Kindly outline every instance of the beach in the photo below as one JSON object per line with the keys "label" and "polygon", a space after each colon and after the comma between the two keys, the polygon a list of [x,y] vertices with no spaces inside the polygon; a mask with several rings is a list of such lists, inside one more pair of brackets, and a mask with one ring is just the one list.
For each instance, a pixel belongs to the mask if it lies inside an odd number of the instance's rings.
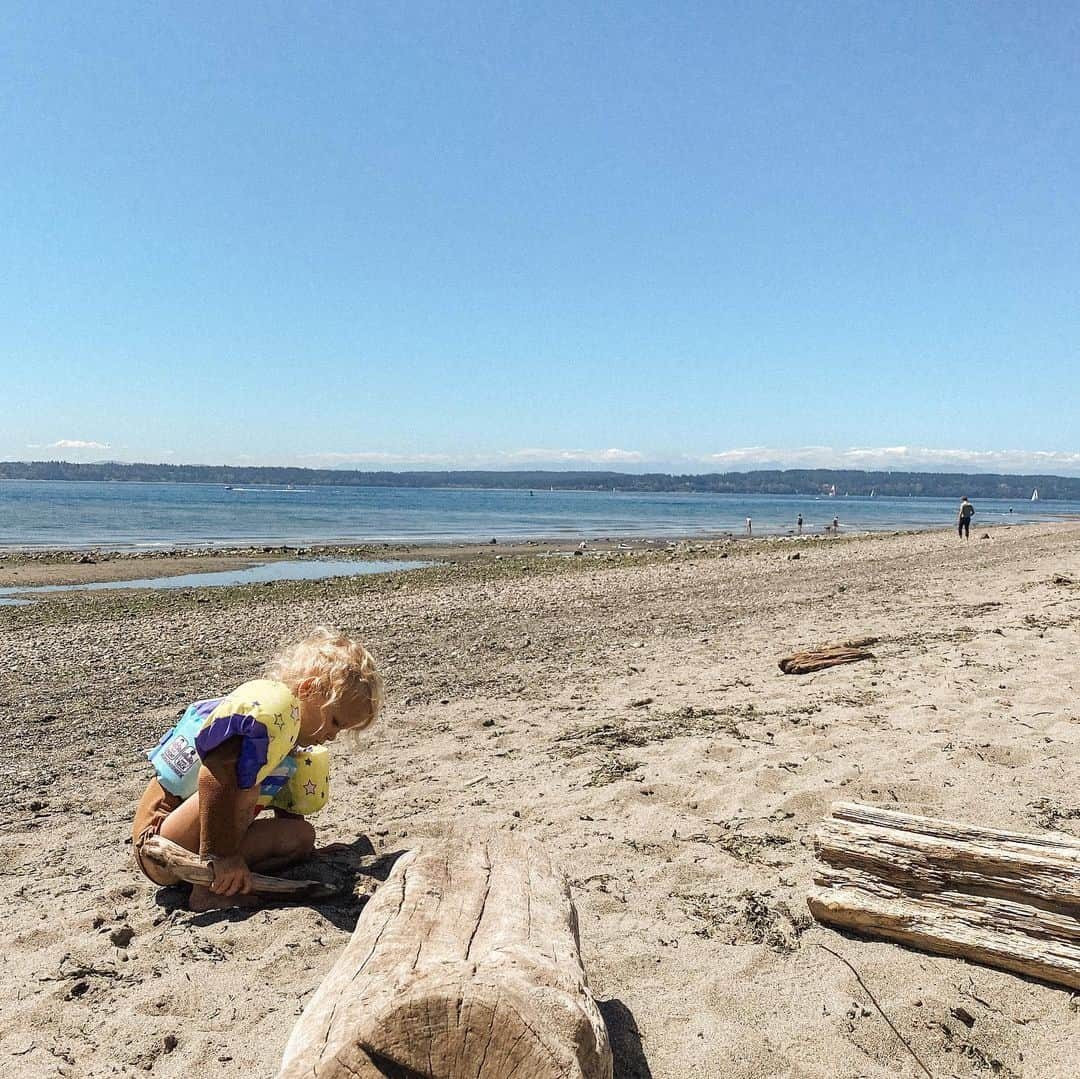
{"label": "beach", "polygon": [[[814,873],[812,837],[834,801],[858,801],[1008,830],[1080,833],[1080,522],[975,528],[966,544],[952,530],[859,536],[706,540],[546,544],[348,548],[349,555],[437,560],[429,569],[361,578],[168,591],[55,593],[30,607],[0,607],[0,712],[9,734],[0,777],[4,797],[0,906],[6,931],[0,983],[0,1075],[272,1077],[295,1019],[337,956],[395,854],[466,828],[515,830],[541,841],[569,877],[580,920],[582,957],[615,1047],[617,1077],[812,1077],[961,1076],[1073,1077],[1080,1055],[1077,996],[1012,974],[828,930],[810,919],[805,901]],[[189,914],[178,889],[158,889],[133,868],[129,822],[150,773],[144,754],[192,700],[219,695],[255,674],[279,643],[316,623],[332,623],[367,643],[387,676],[387,708],[356,751],[335,753],[332,801],[314,820],[320,845],[337,844],[302,872],[349,888],[343,899],[322,906]],[[246,565],[295,550],[240,550],[142,556],[56,554],[0,558],[0,587],[145,577]],[[777,659],[802,647],[873,636],[872,659],[799,677],[780,673]]]}

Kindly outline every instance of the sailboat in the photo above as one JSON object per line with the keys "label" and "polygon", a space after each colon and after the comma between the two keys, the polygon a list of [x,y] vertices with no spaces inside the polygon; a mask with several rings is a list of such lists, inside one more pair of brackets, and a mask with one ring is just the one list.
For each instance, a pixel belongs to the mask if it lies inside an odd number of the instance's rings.
{"label": "sailboat", "polygon": [[1039,500],[1039,496],[1037,488],[1034,488],[1031,497],[1030,501],[1035,501]]}

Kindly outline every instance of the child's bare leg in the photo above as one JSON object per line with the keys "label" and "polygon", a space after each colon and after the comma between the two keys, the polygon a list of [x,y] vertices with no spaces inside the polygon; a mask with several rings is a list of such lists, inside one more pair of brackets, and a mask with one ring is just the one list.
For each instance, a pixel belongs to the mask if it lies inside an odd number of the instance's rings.
{"label": "child's bare leg", "polygon": [[[241,807],[241,812],[251,822],[244,833],[239,852],[253,871],[271,871],[304,860],[314,850],[314,829],[310,823],[299,817],[265,818],[251,819],[254,799],[250,803]],[[187,800],[167,817],[161,828],[162,836],[194,852],[199,853],[201,835],[198,793]],[[206,910],[224,907],[258,905],[258,896],[241,894],[226,896],[213,893],[207,887],[195,884],[188,904],[191,910]]]}

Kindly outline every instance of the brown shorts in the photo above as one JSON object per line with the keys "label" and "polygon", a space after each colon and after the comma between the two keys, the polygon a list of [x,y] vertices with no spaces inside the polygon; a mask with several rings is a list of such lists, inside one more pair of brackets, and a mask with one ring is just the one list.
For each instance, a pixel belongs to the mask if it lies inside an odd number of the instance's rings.
{"label": "brown shorts", "polygon": [[163,823],[170,813],[182,803],[182,799],[170,793],[163,788],[155,777],[149,783],[136,811],[132,833],[133,853],[140,870],[151,880],[159,884],[165,883],[159,879],[161,871],[157,870],[158,877],[149,871],[142,855],[142,847],[148,838],[159,833]]}

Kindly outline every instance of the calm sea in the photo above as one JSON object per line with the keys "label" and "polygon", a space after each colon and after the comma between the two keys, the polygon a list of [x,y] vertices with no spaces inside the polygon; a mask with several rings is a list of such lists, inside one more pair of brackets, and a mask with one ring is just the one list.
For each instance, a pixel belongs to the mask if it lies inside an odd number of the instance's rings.
{"label": "calm sea", "polygon": [[[0,547],[99,547],[112,549],[184,546],[297,545],[319,543],[475,541],[493,539],[691,536],[730,532],[744,535],[746,517],[752,517],[754,536],[794,532],[797,516],[802,513],[805,532],[820,532],[838,516],[842,532],[954,527],[958,499],[758,496],[665,493],[661,494],[502,490],[465,490],[356,487],[235,487],[195,484],[0,481]],[[1080,515],[1080,501],[1010,501],[979,499],[973,527]]]}

